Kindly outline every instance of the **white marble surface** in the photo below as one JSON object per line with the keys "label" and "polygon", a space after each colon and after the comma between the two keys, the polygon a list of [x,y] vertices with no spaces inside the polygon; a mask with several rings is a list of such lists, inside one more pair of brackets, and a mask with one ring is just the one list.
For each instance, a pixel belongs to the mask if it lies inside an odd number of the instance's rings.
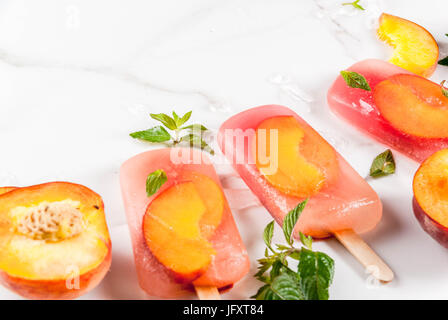
{"label": "white marble surface", "polygon": [[[386,148],[357,133],[330,113],[326,104],[326,90],[340,70],[363,58],[387,58],[391,50],[376,39],[374,25],[379,13],[385,11],[417,22],[430,30],[441,45],[441,54],[448,54],[446,14],[448,7],[447,0],[390,0],[386,1],[360,0],[367,10],[363,12],[341,6],[342,0],[166,0],[162,1],[150,0],[0,0],[0,185],[27,185],[56,180],[67,180],[87,185],[104,197],[113,244],[113,262],[111,270],[100,286],[83,298],[89,299],[106,298],[129,299],[145,298],[137,283],[118,180],[119,165],[126,159],[151,147],[129,138],[128,133],[154,125],[148,116],[148,112],[193,111],[193,119],[215,129],[230,115],[253,106],[274,103],[290,106],[326,137],[362,176],[367,176],[371,160]],[[378,228],[364,237],[396,272],[396,279],[388,285],[374,285],[358,263],[334,240],[320,241],[314,246],[330,255],[336,260],[335,280],[330,292],[333,299],[448,298],[448,252],[431,239],[418,225],[411,208],[411,179],[418,165],[396,154],[397,173],[393,176],[369,182],[382,198],[384,205],[384,217]],[[262,207],[233,212],[251,256],[253,274],[256,268],[256,259],[263,255],[262,228],[272,219]],[[248,298],[260,284],[249,275],[224,298]],[[440,67],[432,78],[439,80],[448,78],[448,69]],[[16,295],[0,288],[0,299],[17,299]],[[221,165],[219,172],[228,173],[230,168]]]}

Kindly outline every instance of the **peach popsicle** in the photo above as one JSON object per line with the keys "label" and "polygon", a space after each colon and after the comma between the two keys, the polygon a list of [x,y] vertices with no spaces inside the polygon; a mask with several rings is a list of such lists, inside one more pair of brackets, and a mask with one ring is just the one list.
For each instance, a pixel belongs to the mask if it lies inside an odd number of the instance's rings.
{"label": "peach popsicle", "polygon": [[[360,259],[360,244],[365,245],[356,234],[372,230],[382,218],[382,205],[376,193],[336,151],[318,133],[293,111],[285,107],[276,105],[268,105],[247,110],[228,119],[220,128],[218,138],[221,149],[245,182],[278,223],[282,224],[285,215],[307,197],[309,201],[296,226],[294,234],[297,239],[300,231],[316,238],[323,238],[335,235]],[[386,281],[390,281],[392,276],[387,269],[387,274],[382,274]],[[354,242],[356,249],[351,246]],[[349,242],[343,241],[350,238]]]}
{"label": "peach popsicle", "polygon": [[[199,150],[184,148],[167,148],[142,153],[126,161],[121,168],[120,175],[123,198],[132,240],[135,260],[140,287],[150,295],[165,298],[176,298],[186,295],[195,287],[199,296],[205,289],[229,289],[249,271],[249,262],[247,253],[222,190],[219,179],[208,157]],[[155,194],[148,197],[145,186],[148,175],[157,170],[164,170],[168,179]]]}
{"label": "peach popsicle", "polygon": [[366,134],[417,161],[421,162],[436,151],[448,147],[448,128],[446,124],[448,117],[448,98],[444,96],[440,85],[387,62],[372,59],[359,62],[350,67],[348,71],[353,71],[365,77],[372,90],[368,91],[362,89],[349,87],[340,75],[328,91],[327,100],[332,111]]}

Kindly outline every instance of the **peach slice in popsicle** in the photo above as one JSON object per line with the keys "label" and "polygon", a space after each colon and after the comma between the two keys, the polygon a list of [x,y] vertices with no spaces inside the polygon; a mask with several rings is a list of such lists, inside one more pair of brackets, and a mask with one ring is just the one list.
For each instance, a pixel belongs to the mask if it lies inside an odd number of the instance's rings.
{"label": "peach slice in popsicle", "polygon": [[339,75],[328,92],[327,99],[331,110],[369,136],[419,162],[425,159],[438,150],[448,147],[448,137],[445,124],[448,120],[448,99],[442,93],[442,89],[440,85],[418,76],[387,62],[376,60],[367,60],[356,63],[348,69],[364,76],[372,89],[372,91],[349,87]]}
{"label": "peach slice in popsicle", "polygon": [[[229,289],[249,271],[248,255],[237,229],[214,168],[207,156],[199,150],[183,148],[168,148],[145,152],[130,159],[122,165],[120,173],[122,192],[131,235],[137,272],[140,285],[149,295],[166,298],[178,298],[189,294],[195,288],[201,298],[205,292],[213,292],[213,288]],[[147,175],[156,170],[163,170],[167,176],[167,180],[155,194],[148,197],[145,189]]]}
{"label": "peach slice in popsicle", "polygon": [[376,193],[320,135],[293,111],[285,107],[276,105],[268,105],[247,110],[228,119],[220,128],[218,139],[221,148],[238,173],[278,223],[282,224],[284,216],[300,202],[308,197],[308,203],[294,230],[294,236],[298,239],[299,231],[316,238],[323,238],[335,235],[365,266],[376,264],[381,269],[378,277],[385,281],[391,281],[394,275],[384,263],[356,234],[372,230],[382,218],[382,205]]}

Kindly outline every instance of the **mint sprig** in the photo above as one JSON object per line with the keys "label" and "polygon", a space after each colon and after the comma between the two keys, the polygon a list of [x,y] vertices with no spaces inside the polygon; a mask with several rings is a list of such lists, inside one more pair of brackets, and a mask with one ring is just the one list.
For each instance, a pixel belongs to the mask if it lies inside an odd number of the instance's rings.
{"label": "mint sprig", "polygon": [[[283,224],[283,232],[287,245],[280,244],[276,244],[273,250],[272,240],[274,231],[274,221],[270,222],[264,230],[263,237],[266,247],[264,258],[258,260],[259,264],[258,271],[254,276],[264,284],[252,298],[259,300],[325,300],[329,298],[328,291],[333,279],[334,269],[334,262],[326,253],[312,251],[312,238],[301,233],[299,233],[302,244],[307,247],[296,248],[292,239],[293,230],[299,218],[307,203],[307,199],[299,204],[286,215]],[[299,260],[296,272],[288,265],[288,260]]]}
{"label": "mint sprig", "polygon": [[395,173],[396,166],[394,158],[391,150],[387,148],[387,150],[377,156],[373,161],[370,170],[370,176],[374,178],[385,176]]}
{"label": "mint sprig", "polygon": [[357,9],[365,11],[364,10],[366,9],[360,5],[359,4],[360,0],[355,0],[357,1],[351,2],[342,3],[343,6],[346,6],[350,5]]}
{"label": "mint sprig", "polygon": [[371,91],[371,89],[365,77],[358,73],[351,71],[341,71],[340,73],[346,83],[349,87],[362,89],[367,91]]}
{"label": "mint sprig", "polygon": [[206,127],[201,124],[193,124],[184,126],[187,121],[191,118],[192,111],[188,112],[181,117],[174,111],[172,113],[172,117],[164,113],[156,114],[150,114],[150,117],[155,120],[160,122],[163,125],[156,126],[146,130],[134,132],[129,135],[132,137],[144,141],[154,143],[164,143],[170,146],[182,145],[183,144],[206,151],[213,155],[214,155],[214,151],[205,140],[203,133],[208,130]]}
{"label": "mint sprig", "polygon": [[156,193],[167,180],[167,176],[164,170],[160,169],[151,173],[147,176],[146,185],[146,192],[148,197],[149,197]]}

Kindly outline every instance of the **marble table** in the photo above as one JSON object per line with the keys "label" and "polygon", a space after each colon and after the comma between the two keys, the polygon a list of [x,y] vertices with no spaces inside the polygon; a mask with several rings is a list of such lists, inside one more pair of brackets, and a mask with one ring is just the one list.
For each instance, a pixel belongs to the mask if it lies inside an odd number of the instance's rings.
{"label": "marble table", "polygon": [[[372,159],[386,148],[362,135],[329,112],[326,102],[326,91],[338,72],[360,59],[369,58],[387,59],[391,50],[375,37],[375,24],[380,13],[387,12],[412,20],[426,27],[440,44],[442,56],[448,55],[448,45],[446,15],[448,4],[447,0],[390,0],[386,1],[362,0],[365,12],[341,5],[344,0],[166,0],[162,1],[150,0],[0,0],[0,185],[22,186],[57,180],[65,180],[83,184],[103,195],[113,244],[113,262],[110,272],[99,286],[82,298],[89,299],[149,299],[138,287],[118,179],[119,167],[124,160],[152,147],[129,138],[128,133],[154,125],[148,113],[193,111],[192,119],[216,130],[225,118],[249,107],[274,103],[291,107],[318,130],[348,161],[363,176],[367,176]],[[384,216],[377,229],[362,236],[391,265],[397,277],[391,284],[378,285],[336,240],[315,242],[315,247],[335,258],[336,268],[334,283],[330,290],[331,299],[409,299],[448,298],[448,253],[422,230],[413,215],[411,205],[412,194],[411,183],[417,164],[396,153],[397,171],[394,176],[368,181],[384,202]],[[254,207],[233,212],[251,257],[252,272],[223,297],[227,299],[246,299],[261,285],[251,276],[256,270],[256,259],[263,255],[262,230],[271,219],[264,208]],[[436,82],[448,78],[448,69],[440,67],[432,77]],[[217,167],[223,179],[232,176],[232,169],[224,164]],[[16,299],[20,297],[0,288],[0,299]]]}

